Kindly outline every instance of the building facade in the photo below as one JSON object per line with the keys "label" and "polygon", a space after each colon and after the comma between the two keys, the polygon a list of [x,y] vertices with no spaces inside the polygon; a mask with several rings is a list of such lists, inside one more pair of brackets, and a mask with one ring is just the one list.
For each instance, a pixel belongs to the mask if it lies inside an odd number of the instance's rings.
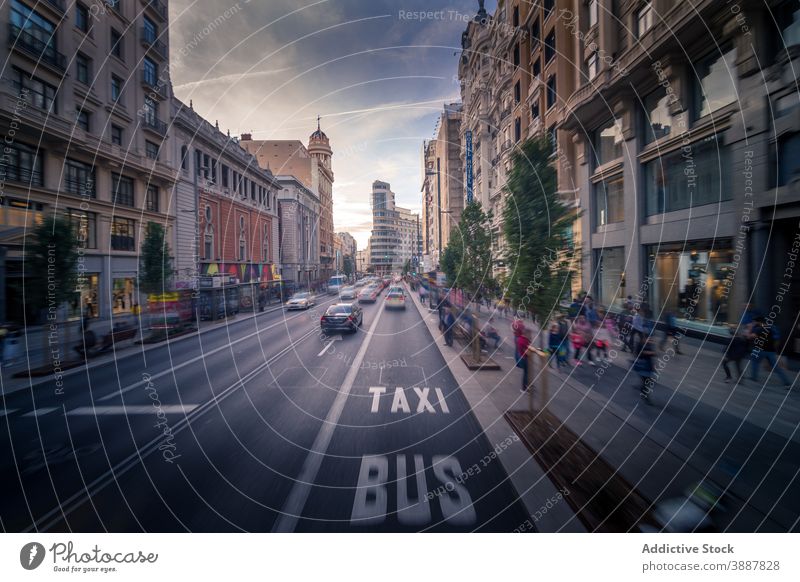
{"label": "building facade", "polygon": [[425,232],[423,239],[424,254],[431,256],[433,261],[438,264],[441,254],[448,244],[452,230],[457,228],[465,202],[465,179],[464,164],[466,160],[462,158],[461,131],[462,108],[460,103],[446,104],[437,124],[435,139],[423,144],[423,160],[424,172],[422,189],[424,214],[422,220]]}
{"label": "building facade", "polygon": [[240,143],[248,151],[255,156],[262,168],[269,169],[280,175],[291,175],[297,178],[308,188],[314,191],[319,199],[320,206],[318,232],[320,265],[319,276],[321,280],[327,280],[334,272],[334,242],[332,193],[334,177],[332,166],[333,153],[329,139],[319,127],[311,134],[307,148],[300,140],[253,140],[251,134],[243,134]]}
{"label": "building facade", "polygon": [[257,304],[257,295],[278,281],[276,266],[279,260],[278,182],[270,172],[261,168],[252,155],[240,146],[237,140],[224,133],[175,98],[173,115],[174,145],[180,164],[180,179],[175,189],[177,235],[176,288],[202,289],[211,277],[222,276],[240,287],[238,297],[241,309],[251,308]]}
{"label": "building facade", "polygon": [[532,3],[521,0],[500,0],[494,15],[480,11],[462,34],[462,51],[458,70],[463,106],[460,134],[462,163],[465,170],[465,182],[472,184],[471,195],[485,210],[493,212],[492,237],[496,274],[506,272],[513,265],[506,265],[509,250],[505,248],[502,225],[506,182],[512,166],[512,156],[518,144],[530,138],[548,136],[556,152],[552,162],[558,178],[558,190],[561,200],[576,212],[572,235],[573,241],[580,245],[579,198],[572,177],[574,147],[568,135],[559,133],[558,128],[565,114],[564,102],[573,92],[575,39],[563,26],[564,18],[575,5],[585,6],[585,2],[566,0]]}
{"label": "building facade", "polygon": [[280,185],[278,196],[278,203],[280,215],[280,270],[282,279],[287,282],[292,282],[295,287],[308,288],[320,280],[320,261],[319,254],[320,248],[318,231],[320,207],[319,197],[299,179],[290,175],[279,175],[277,178]]}
{"label": "building facade", "polygon": [[562,19],[568,31],[576,31],[574,45],[583,67],[573,73],[575,90],[568,100],[561,128],[575,144],[574,176],[583,209],[584,255],[583,286],[602,302],[613,306],[627,296],[650,303],[656,317],[667,311],[675,313],[684,326],[713,334],[727,335],[725,324],[737,323],[747,301],[766,314],[772,312],[785,335],[793,332],[790,314],[800,309],[800,288],[795,271],[784,278],[800,214],[800,190],[797,186],[798,92],[789,72],[797,65],[800,6],[798,2],[769,2],[773,14],[763,9],[763,3],[742,2],[733,11],[710,1],[692,3],[659,0],[620,3],[608,11],[591,2]]}
{"label": "building facade", "polygon": [[68,315],[107,318],[134,312],[146,299],[138,293],[138,256],[147,222],[157,222],[165,228],[171,251],[175,250],[174,207],[169,198],[177,179],[174,152],[167,146],[171,95],[169,68],[168,14],[165,2],[98,3],[99,11],[79,3],[12,0],[0,6],[3,23],[1,44],[4,65],[0,82],[0,129],[6,142],[2,160],[0,220],[1,289],[3,296],[0,320],[35,321],[39,313],[24,301],[23,243],[31,228],[46,216],[56,213],[69,217],[77,231],[81,276],[73,298],[68,304]]}

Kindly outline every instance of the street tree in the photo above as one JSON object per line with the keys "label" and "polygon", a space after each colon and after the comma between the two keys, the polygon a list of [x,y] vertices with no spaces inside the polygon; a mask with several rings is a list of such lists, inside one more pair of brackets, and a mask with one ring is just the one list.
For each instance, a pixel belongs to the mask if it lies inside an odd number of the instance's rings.
{"label": "street tree", "polygon": [[[78,281],[77,267],[79,258],[76,235],[69,220],[55,215],[48,217],[35,227],[26,244],[25,260],[23,266],[23,289],[25,302],[33,305],[44,314],[43,321],[44,328],[42,335],[43,356],[46,360],[50,352],[47,348],[50,331],[58,336],[59,315],[60,307],[67,301],[75,298]],[[67,344],[69,345],[69,326],[67,326]],[[58,359],[62,360],[62,355],[58,354]]]}
{"label": "street tree", "polygon": [[139,271],[139,286],[141,291],[148,294],[160,294],[169,290],[172,281],[173,271],[169,245],[166,240],[165,231],[162,225],[152,221],[147,223],[144,239],[141,249]]}
{"label": "street tree", "polygon": [[535,138],[525,142],[512,155],[512,166],[505,188],[506,197],[503,212],[503,225],[508,273],[505,283],[505,293],[522,312],[532,314],[543,326],[553,312],[558,310],[562,299],[569,294],[574,273],[575,258],[580,256],[571,239],[571,226],[579,214],[562,202],[557,193],[557,178],[553,163],[553,147],[547,138]]}
{"label": "street tree", "polygon": [[346,276],[349,277],[354,273],[354,261],[352,255],[346,255],[343,259],[343,271]]}
{"label": "street tree", "polygon": [[[456,229],[451,232],[449,242],[442,255],[441,267],[451,288],[458,288],[466,293],[470,301],[474,301],[494,288],[491,230],[492,214],[484,212],[479,202],[474,201],[466,205],[462,212],[460,221]],[[481,355],[479,337],[479,326],[476,312],[465,314],[472,319],[472,337],[473,359],[480,363]]]}

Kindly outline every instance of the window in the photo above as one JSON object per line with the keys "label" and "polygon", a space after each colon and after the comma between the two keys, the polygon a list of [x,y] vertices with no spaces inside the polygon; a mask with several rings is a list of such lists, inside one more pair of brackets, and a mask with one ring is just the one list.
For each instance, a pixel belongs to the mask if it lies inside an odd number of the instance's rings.
{"label": "window", "polygon": [[534,121],[540,117],[540,109],[538,100],[537,100],[531,104],[531,117]]}
{"label": "window", "polygon": [[118,174],[112,174],[112,201],[114,204],[132,207],[134,207],[134,195],[133,180]]}
{"label": "window", "polygon": [[206,222],[204,234],[204,258],[207,260],[213,260],[214,255],[213,251],[214,247],[213,229],[212,218],[212,210],[210,206],[206,206],[204,211],[205,221]]}
{"label": "window", "polygon": [[225,189],[229,187],[229,167],[223,164],[221,170],[221,177],[222,185]]}
{"label": "window", "polygon": [[546,108],[549,109],[556,104],[557,96],[556,78],[555,75],[551,75],[548,79],[547,83],[546,98]]}
{"label": "window", "polygon": [[649,2],[641,7],[635,14],[635,20],[636,30],[635,30],[637,38],[641,38],[653,25],[654,21],[654,12],[651,3]]}
{"label": "window", "polygon": [[587,61],[587,74],[589,81],[595,78],[597,74],[598,70],[598,52],[592,52]]}
{"label": "window", "polygon": [[112,75],[111,80],[111,97],[112,101],[117,102],[120,100],[122,92],[123,80],[116,76],[117,75]]}
{"label": "window", "polygon": [[3,197],[0,201],[0,224],[7,226],[32,228],[36,225],[42,224],[43,220],[43,204],[34,202],[7,197]]}
{"label": "window", "polygon": [[111,249],[119,251],[136,251],[135,238],[135,220],[116,217],[112,219],[111,228]]}
{"label": "window", "polygon": [[544,0],[545,18],[549,16],[553,9],[554,8],[555,0]]}
{"label": "window", "polygon": [[84,33],[88,33],[90,29],[90,20],[89,11],[87,7],[79,3],[76,3],[76,27]]}
{"label": "window", "polygon": [[76,64],[76,77],[79,82],[85,85],[91,85],[91,60],[85,55],[81,53],[77,53],[75,58]]}
{"label": "window", "polygon": [[95,171],[93,167],[87,164],[74,160],[66,159],[64,166],[64,190],[73,194],[94,198],[96,194],[96,188]]}
{"label": "window", "polygon": [[545,63],[549,63],[555,56],[556,50],[555,30],[552,30],[547,36],[545,40],[544,47],[544,51]]}
{"label": "window", "polygon": [[539,43],[541,34],[540,23],[538,17],[531,26],[531,50],[533,51]]}
{"label": "window", "polygon": [[13,84],[18,93],[22,94],[25,91],[28,95],[28,104],[50,113],[56,113],[56,88],[53,86],[27,74],[20,69],[13,68]]}
{"label": "window", "polygon": [[269,230],[268,226],[265,222],[262,227],[263,231],[262,234],[262,262],[269,262]]}
{"label": "window", "polygon": [[145,144],[146,151],[146,155],[149,159],[158,160],[159,154],[159,145],[149,141],[146,141]]}
{"label": "window", "polygon": [[156,41],[158,35],[157,26],[149,18],[145,17],[143,19],[144,26],[143,27],[144,38],[146,42],[152,43]]}
{"label": "window", "polygon": [[514,95],[515,103],[520,103],[521,99],[521,88],[520,81],[515,82],[514,91]]}
{"label": "window", "polygon": [[149,57],[145,57],[143,61],[143,74],[144,82],[153,87],[157,87],[158,71],[157,65]]}
{"label": "window", "polygon": [[181,148],[181,167],[184,171],[188,169],[188,150],[187,146],[183,145]]}
{"label": "window", "polygon": [[116,30],[112,28],[111,31],[111,54],[121,60],[125,59],[124,58],[123,47],[123,38],[121,34]]}
{"label": "window", "polygon": [[590,28],[596,25],[598,21],[598,4],[597,0],[589,0],[587,8],[588,8],[589,28]]}
{"label": "window", "polygon": [[514,125],[514,138],[515,142],[519,142],[521,138],[521,119],[519,118],[515,118]]}
{"label": "window", "polygon": [[250,197],[252,201],[256,201],[256,185],[255,183],[251,181],[250,184]]}
{"label": "window", "polygon": [[90,131],[90,113],[82,109],[76,109],[76,123],[83,131],[88,132]]}
{"label": "window", "polygon": [[513,63],[515,67],[519,67],[520,63],[520,48],[519,44],[514,45],[513,54]]}
{"label": "window", "polygon": [[145,207],[146,210],[152,212],[159,212],[159,191],[158,187],[150,184],[147,188],[145,202],[146,202]]}
{"label": "window", "polygon": [[645,97],[644,102],[644,118],[643,122],[645,143],[649,143],[666,136],[670,133],[672,122],[672,117],[669,110],[670,98],[663,88]]}
{"label": "window", "polygon": [[40,14],[17,0],[11,0],[11,43],[19,43],[23,47],[36,53],[45,61],[60,68],[64,68],[64,56],[57,52],[56,47],[55,25]]}
{"label": "window", "polygon": [[537,57],[533,60],[532,71],[532,75],[533,77],[538,79],[540,77],[541,73],[541,62],[539,57]]}
{"label": "window", "polygon": [[595,260],[597,267],[597,291],[596,295],[600,304],[607,305],[615,305],[618,297],[625,297],[625,278],[624,247],[613,247],[611,248],[601,248],[595,250]]}
{"label": "window", "polygon": [[702,117],[727,105],[737,100],[735,80],[736,70],[735,66],[736,52],[734,48],[729,48],[721,55],[715,54],[696,65],[696,75],[694,87],[694,111],[695,119]]}
{"label": "window", "polygon": [[513,9],[512,16],[512,25],[515,27],[519,27],[520,17],[519,11],[519,7],[515,6]]}
{"label": "window", "polygon": [[771,50],[771,54],[778,58],[781,54],[785,55],[788,48],[800,44],[800,0],[785,0],[776,6],[771,7],[770,11],[775,19],[778,28],[770,35],[773,39]]}
{"label": "window", "polygon": [[246,239],[245,220],[243,216],[240,216],[239,221],[239,228],[240,232],[239,237],[239,261],[246,261],[246,245],[247,247]]}
{"label": "window", "polygon": [[143,117],[146,125],[152,126],[156,126],[158,121],[158,104],[152,99],[146,96],[144,100],[143,111]]}
{"label": "window", "polygon": [[115,125],[111,125],[111,143],[122,147],[123,135],[123,129],[120,127]]}
{"label": "window", "polygon": [[646,215],[653,215],[714,203],[731,198],[731,190],[728,186],[730,168],[727,149],[718,142],[715,135],[664,155],[657,159],[645,164],[645,175]]}
{"label": "window", "polygon": [[595,131],[595,137],[594,141],[596,164],[599,166],[617,159],[621,158],[623,154],[623,146],[622,123],[620,118],[615,120],[611,120],[605,125]]}
{"label": "window", "polygon": [[97,217],[95,213],[82,211],[77,209],[68,209],[66,214],[68,220],[71,224],[77,240],[79,248],[90,249],[97,249],[97,244],[96,228],[97,226]]}
{"label": "window", "polygon": [[33,186],[43,186],[42,165],[42,152],[21,143],[12,141],[11,145],[4,144],[3,152],[0,156],[0,177],[4,180],[24,183]]}
{"label": "window", "polygon": [[601,226],[614,223],[619,223],[624,221],[624,196],[623,179],[620,175],[619,177],[599,182],[594,187],[595,226]]}

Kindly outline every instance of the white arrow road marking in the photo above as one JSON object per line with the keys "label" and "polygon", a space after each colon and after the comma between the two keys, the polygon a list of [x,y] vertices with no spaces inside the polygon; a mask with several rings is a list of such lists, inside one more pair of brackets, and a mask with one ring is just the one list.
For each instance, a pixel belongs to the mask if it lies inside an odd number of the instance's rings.
{"label": "white arrow road marking", "polygon": [[324,422],[306,458],[302,469],[285,503],[280,516],[273,526],[273,532],[293,532],[296,527],[320,468],[345,404],[361,366],[366,352],[373,337],[379,321],[384,310],[379,309],[367,333],[367,337],[363,341]]}
{"label": "white arrow road marking", "polygon": [[334,341],[340,341],[343,339],[341,335],[331,338],[331,339],[325,347],[319,352],[317,356],[319,357],[323,356],[332,345],[333,345]]}
{"label": "white arrow road marking", "polygon": [[81,407],[71,410],[66,413],[69,416],[78,416],[121,415],[132,415],[155,414],[162,410],[166,414],[184,414],[190,412],[199,406],[196,404],[186,404],[182,405],[163,405],[159,407],[151,405],[104,406],[85,407]]}
{"label": "white arrow road marking", "polygon": [[39,417],[53,412],[61,408],[55,407],[46,407],[39,409],[35,410],[22,415],[24,417]]}

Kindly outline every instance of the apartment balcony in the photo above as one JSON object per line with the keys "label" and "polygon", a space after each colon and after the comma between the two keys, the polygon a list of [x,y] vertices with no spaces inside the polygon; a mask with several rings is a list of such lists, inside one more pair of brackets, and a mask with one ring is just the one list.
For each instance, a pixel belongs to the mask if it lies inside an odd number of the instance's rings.
{"label": "apartment balcony", "polygon": [[66,71],[66,57],[52,46],[13,24],[10,24],[9,32],[9,47],[31,57],[39,63],[45,64],[62,73]]}
{"label": "apartment balcony", "polygon": [[161,84],[158,77],[151,74],[144,70],[141,70],[141,83],[143,87],[149,94],[154,95],[162,99],[166,99],[166,90],[165,86]]}
{"label": "apartment balcony", "polygon": [[157,39],[155,34],[142,26],[140,39],[143,46],[162,59],[167,59],[167,49],[166,45]]}
{"label": "apartment balcony", "polygon": [[142,0],[143,3],[148,10],[158,18],[162,21],[166,21],[168,18],[168,12],[167,8],[165,4],[159,0]]}
{"label": "apartment balcony", "polygon": [[142,127],[155,133],[161,136],[166,136],[167,130],[167,124],[156,117],[152,116],[142,116]]}

